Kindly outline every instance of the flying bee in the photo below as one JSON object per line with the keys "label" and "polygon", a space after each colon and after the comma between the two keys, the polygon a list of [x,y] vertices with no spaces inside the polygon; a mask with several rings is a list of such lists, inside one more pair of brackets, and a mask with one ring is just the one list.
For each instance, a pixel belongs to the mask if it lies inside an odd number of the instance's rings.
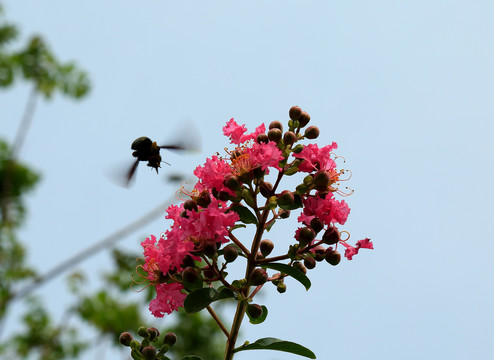
{"label": "flying bee", "polygon": [[160,149],[177,150],[187,150],[187,147],[184,145],[166,145],[158,146],[156,142],[154,142],[147,137],[140,137],[132,142],[131,149],[135,151],[132,152],[133,157],[137,158],[129,170],[126,176],[126,181],[128,186],[136,172],[138,165],[140,161],[147,161],[147,166],[148,166],[156,170],[158,174],[158,168],[162,167],[161,166],[161,162],[164,162],[160,154]]}

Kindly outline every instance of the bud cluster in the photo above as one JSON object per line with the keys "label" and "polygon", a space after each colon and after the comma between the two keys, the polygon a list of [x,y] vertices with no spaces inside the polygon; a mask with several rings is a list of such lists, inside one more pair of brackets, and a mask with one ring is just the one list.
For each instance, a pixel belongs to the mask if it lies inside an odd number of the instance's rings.
{"label": "bud cluster", "polygon": [[[170,332],[164,335],[162,341],[160,341],[160,332],[154,327],[147,328],[143,326],[138,329],[138,334],[143,338],[141,342],[135,340],[129,332],[125,332],[120,335],[119,340],[120,343],[125,346],[130,347],[132,360],[159,360],[168,359],[165,355],[176,342],[177,338],[175,334]],[[156,343],[153,345],[150,343]],[[161,343],[161,345],[157,344]]]}

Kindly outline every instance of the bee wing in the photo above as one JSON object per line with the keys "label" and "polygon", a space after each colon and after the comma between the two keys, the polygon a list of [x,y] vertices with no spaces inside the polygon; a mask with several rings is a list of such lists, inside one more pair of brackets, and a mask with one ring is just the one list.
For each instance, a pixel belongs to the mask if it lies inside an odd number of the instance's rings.
{"label": "bee wing", "polygon": [[125,186],[128,187],[130,186],[136,172],[139,162],[139,160],[136,160],[131,167],[128,172],[126,176],[126,182]]}
{"label": "bee wing", "polygon": [[174,132],[176,135],[172,141],[168,141],[164,144],[158,147],[160,148],[174,151],[188,151],[199,152],[201,149],[201,141],[199,133],[196,126],[194,126],[193,122],[189,120],[185,120],[182,125],[180,130]]}

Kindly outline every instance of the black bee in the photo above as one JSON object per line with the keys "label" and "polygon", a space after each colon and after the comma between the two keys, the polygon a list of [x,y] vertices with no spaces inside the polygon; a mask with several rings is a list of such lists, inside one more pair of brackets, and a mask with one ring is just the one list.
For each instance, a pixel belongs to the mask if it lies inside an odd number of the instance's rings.
{"label": "black bee", "polygon": [[131,181],[135,174],[137,167],[140,161],[147,161],[147,166],[155,169],[158,174],[158,168],[162,167],[160,166],[162,159],[160,153],[160,149],[179,150],[185,150],[188,148],[183,145],[166,145],[158,146],[156,142],[154,142],[147,137],[140,137],[133,141],[130,149],[134,150],[132,154],[136,158],[136,160],[127,173],[126,178],[127,186]]}

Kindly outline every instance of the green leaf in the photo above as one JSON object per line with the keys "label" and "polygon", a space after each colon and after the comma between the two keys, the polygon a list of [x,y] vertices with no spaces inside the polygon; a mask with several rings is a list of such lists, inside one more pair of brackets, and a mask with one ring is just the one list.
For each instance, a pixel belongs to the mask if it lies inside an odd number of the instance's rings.
{"label": "green leaf", "polygon": [[231,206],[231,210],[235,212],[239,215],[241,221],[246,224],[257,224],[257,219],[255,215],[246,207],[242,205],[236,204],[235,204]]}
{"label": "green leaf", "polygon": [[261,306],[263,311],[261,316],[258,318],[254,318],[256,319],[251,318],[248,312],[246,312],[246,313],[249,318],[250,323],[255,324],[259,324],[263,322],[264,322],[267,317],[268,313],[268,309],[263,305]]}
{"label": "green leaf", "polygon": [[275,223],[276,222],[274,219],[273,222],[272,220],[266,228],[266,231],[269,232]]}
{"label": "green leaf", "polygon": [[297,269],[285,264],[277,263],[271,263],[267,264],[263,264],[262,266],[268,268],[284,273],[292,277],[301,283],[306,289],[307,290],[311,287],[311,283],[309,279],[304,273]]}
{"label": "green leaf", "polygon": [[199,357],[194,355],[191,355],[183,357],[182,356],[181,360],[203,360]]}
{"label": "green leaf", "polygon": [[187,313],[194,313],[199,311],[205,308],[211,304],[211,303],[222,299],[231,298],[235,296],[234,292],[227,288],[223,288],[219,291],[213,288],[201,288],[190,293],[186,298],[184,302],[184,308]]}
{"label": "green leaf", "polygon": [[310,350],[301,345],[291,342],[269,337],[260,339],[253,343],[247,345],[243,345],[235,349],[234,352],[242,351],[247,350],[274,350],[287,352],[306,357],[312,359],[316,359],[315,354]]}

